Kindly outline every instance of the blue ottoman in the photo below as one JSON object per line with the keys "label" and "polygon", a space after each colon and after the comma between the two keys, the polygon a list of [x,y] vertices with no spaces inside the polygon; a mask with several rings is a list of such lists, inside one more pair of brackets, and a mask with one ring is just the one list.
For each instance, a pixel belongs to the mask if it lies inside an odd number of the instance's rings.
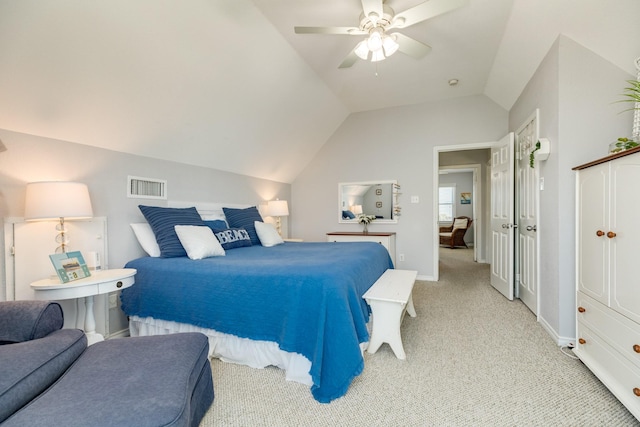
{"label": "blue ottoman", "polygon": [[198,333],[182,333],[169,335],[115,339],[97,343],[89,347],[62,377],[48,390],[9,418],[2,426],[89,426],[198,426],[214,399],[212,376],[208,356],[208,341],[205,335]]}

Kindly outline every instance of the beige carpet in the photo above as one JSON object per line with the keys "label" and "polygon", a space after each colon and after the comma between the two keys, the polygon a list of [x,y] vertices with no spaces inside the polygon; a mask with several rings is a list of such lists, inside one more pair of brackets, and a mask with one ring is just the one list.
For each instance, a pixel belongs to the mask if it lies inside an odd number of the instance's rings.
{"label": "beige carpet", "polygon": [[489,285],[489,266],[473,263],[471,249],[441,249],[441,280],[437,282],[416,282],[413,295],[418,318],[405,317],[402,332],[407,361],[397,360],[386,343],[374,356],[365,352],[366,369],[353,383],[345,396],[329,404],[320,404],[313,399],[307,386],[285,381],[282,371],[276,368],[258,370],[213,360],[212,365],[216,399],[200,426],[531,426],[631,426],[640,424],[591,373],[581,362],[565,354],[535,320],[535,316],[519,301],[509,302]]}

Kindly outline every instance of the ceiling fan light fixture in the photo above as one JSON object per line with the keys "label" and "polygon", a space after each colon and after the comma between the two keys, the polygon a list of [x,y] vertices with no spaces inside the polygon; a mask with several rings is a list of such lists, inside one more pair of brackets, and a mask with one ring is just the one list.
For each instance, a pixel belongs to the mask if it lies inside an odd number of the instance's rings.
{"label": "ceiling fan light fixture", "polygon": [[359,43],[358,44],[354,50],[355,54],[360,58],[364,60],[368,60],[369,50],[367,43],[367,40],[364,40]]}
{"label": "ceiling fan light fixture", "polygon": [[399,45],[393,37],[385,34],[383,37],[382,41],[382,45],[384,49],[384,54],[385,52],[387,58],[392,55],[399,49]]}
{"label": "ceiling fan light fixture", "polygon": [[385,56],[382,48],[372,52],[371,62],[376,62],[381,61],[385,59]]}

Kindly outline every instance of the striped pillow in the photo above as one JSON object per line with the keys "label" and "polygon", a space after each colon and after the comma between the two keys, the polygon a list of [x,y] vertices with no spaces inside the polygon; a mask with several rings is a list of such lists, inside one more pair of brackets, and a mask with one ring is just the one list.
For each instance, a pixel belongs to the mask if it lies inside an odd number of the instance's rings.
{"label": "striped pillow", "polygon": [[262,245],[257,234],[254,224],[255,221],[264,222],[256,207],[253,206],[248,208],[243,209],[227,208],[223,207],[223,211],[225,215],[229,228],[244,228],[249,234],[252,245]]}
{"label": "striped pillow", "polygon": [[139,205],[139,208],[145,217],[152,229],[161,252],[161,257],[166,258],[188,256],[180,241],[175,231],[175,225],[186,225],[205,226],[205,225],[195,207],[187,208],[170,208]]}

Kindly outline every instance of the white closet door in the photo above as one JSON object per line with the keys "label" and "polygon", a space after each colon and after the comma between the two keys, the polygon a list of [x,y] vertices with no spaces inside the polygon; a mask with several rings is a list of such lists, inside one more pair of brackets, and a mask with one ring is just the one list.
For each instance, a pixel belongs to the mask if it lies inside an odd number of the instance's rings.
{"label": "white closet door", "polygon": [[510,133],[499,141],[497,145],[491,149],[491,223],[492,245],[491,276],[491,284],[509,300],[513,300],[514,296],[514,134]]}

